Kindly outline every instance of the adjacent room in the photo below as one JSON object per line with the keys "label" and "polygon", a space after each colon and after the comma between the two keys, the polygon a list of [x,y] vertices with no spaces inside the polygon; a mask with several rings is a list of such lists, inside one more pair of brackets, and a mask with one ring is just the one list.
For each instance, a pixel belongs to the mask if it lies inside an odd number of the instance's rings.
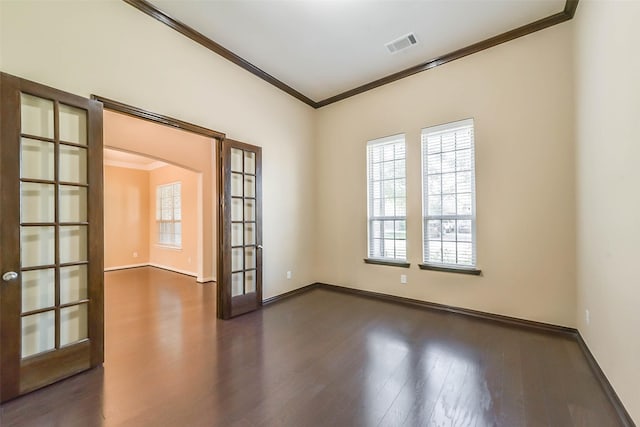
{"label": "adjacent room", "polygon": [[640,107],[639,2],[618,0],[428,1],[208,1],[128,0],[44,2],[0,0],[0,246],[0,426],[329,426],[634,426],[640,419],[640,341],[634,337],[640,321],[634,264],[640,239],[637,159]]}

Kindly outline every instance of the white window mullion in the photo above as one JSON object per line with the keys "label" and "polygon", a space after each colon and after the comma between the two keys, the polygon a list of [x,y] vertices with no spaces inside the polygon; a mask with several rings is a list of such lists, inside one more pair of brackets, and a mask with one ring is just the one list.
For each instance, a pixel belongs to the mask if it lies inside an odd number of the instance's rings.
{"label": "white window mullion", "polygon": [[[474,155],[473,119],[427,128],[422,130],[423,232],[423,263],[455,268],[475,268],[476,264],[475,178]],[[439,179],[439,194],[435,194],[433,185],[430,186],[430,179],[436,186]],[[431,199],[438,199],[440,207],[431,205]],[[437,221],[433,228],[429,226]],[[434,251],[437,244],[439,251]]]}
{"label": "white window mullion", "polygon": [[181,248],[181,237],[182,233],[181,228],[181,182],[175,182],[177,183],[159,185],[156,189],[156,215],[158,235],[157,238],[158,244]]}
{"label": "white window mullion", "polygon": [[[367,145],[367,154],[368,206],[368,257],[377,259],[406,260],[406,155],[404,134],[370,141]],[[397,188],[401,179],[405,181],[405,193],[404,197],[398,195]],[[404,254],[399,254],[398,246],[402,246],[397,242],[404,242]],[[398,228],[404,228],[405,237],[401,238],[398,232]],[[398,203],[401,199],[405,209],[400,213]],[[402,167],[396,168],[396,162],[402,162]],[[385,229],[386,225],[391,227],[387,235]]]}

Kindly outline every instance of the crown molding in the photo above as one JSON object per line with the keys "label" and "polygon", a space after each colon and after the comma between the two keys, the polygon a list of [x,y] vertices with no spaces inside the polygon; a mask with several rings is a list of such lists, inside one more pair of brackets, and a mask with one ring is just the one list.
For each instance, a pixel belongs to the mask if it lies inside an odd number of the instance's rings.
{"label": "crown molding", "polygon": [[106,166],[118,167],[123,168],[140,170],[147,171],[151,171],[168,165],[167,163],[160,161],[155,161],[151,163],[145,165],[131,162],[123,161],[111,160],[106,159],[102,162]]}
{"label": "crown molding", "polygon": [[219,55],[310,106],[317,109],[413,75],[515,39],[567,21],[573,19],[579,0],[566,0],[564,9],[560,12],[479,42],[440,56],[429,59],[422,63],[319,101],[315,101],[267,73],[261,69],[185,24],[175,19],[152,4],[145,0],[121,0],[123,1],[175,30]]}

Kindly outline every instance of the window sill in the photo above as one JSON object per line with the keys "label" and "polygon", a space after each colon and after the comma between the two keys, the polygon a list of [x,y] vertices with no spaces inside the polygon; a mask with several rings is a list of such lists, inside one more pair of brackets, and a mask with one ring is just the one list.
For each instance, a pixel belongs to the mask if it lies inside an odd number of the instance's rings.
{"label": "window sill", "polygon": [[419,268],[422,270],[429,270],[455,273],[471,275],[476,275],[478,276],[482,274],[481,270],[474,268],[458,268],[441,266],[424,264],[419,264]]}
{"label": "window sill", "polygon": [[180,246],[175,246],[166,244],[162,244],[158,243],[157,245],[156,243],[156,247],[163,249],[165,249],[177,251],[182,251],[182,247]]}
{"label": "window sill", "polygon": [[382,265],[389,266],[405,268],[409,268],[411,264],[405,261],[399,261],[383,259],[368,258],[364,258],[364,262],[368,264]]}

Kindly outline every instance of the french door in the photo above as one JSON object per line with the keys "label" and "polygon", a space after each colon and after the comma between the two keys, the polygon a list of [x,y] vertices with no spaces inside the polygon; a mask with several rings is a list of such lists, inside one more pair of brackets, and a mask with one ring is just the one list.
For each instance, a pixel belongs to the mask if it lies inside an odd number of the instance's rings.
{"label": "french door", "polygon": [[261,148],[240,142],[226,139],[221,142],[219,175],[220,193],[222,201],[218,217],[220,234],[219,241],[217,307],[218,317],[226,319],[258,309],[262,304],[262,219]]}
{"label": "french door", "polygon": [[6,74],[0,74],[0,276],[0,401],[5,401],[103,363],[103,323],[102,104]]}

